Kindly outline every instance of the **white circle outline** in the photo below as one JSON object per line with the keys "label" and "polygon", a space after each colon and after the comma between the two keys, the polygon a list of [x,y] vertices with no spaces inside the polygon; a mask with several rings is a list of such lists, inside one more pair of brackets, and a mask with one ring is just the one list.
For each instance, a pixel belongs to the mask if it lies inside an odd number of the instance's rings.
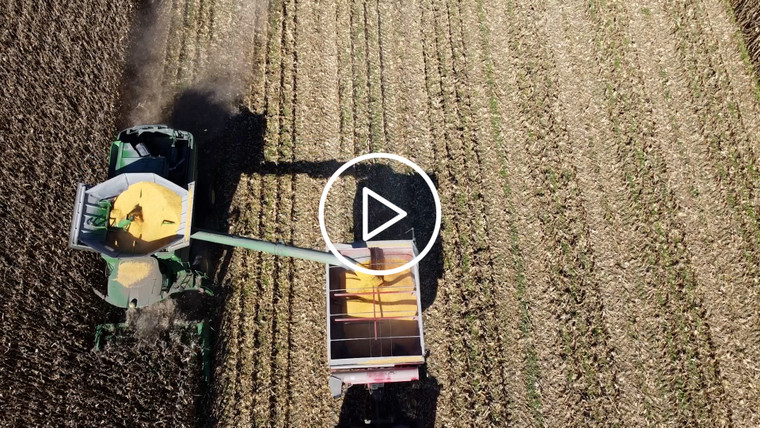
{"label": "white circle outline", "polygon": [[[432,181],[422,168],[402,156],[386,153],[369,153],[355,158],[345,163],[330,177],[322,193],[319,205],[318,216],[321,232],[329,249],[344,266],[365,274],[378,276],[395,274],[411,268],[427,255],[434,245],[440,231],[442,214],[439,196]],[[421,253],[405,264],[396,268],[384,270],[376,270],[368,269],[353,263],[341,254],[329,238],[326,228],[324,218],[324,210],[327,196],[331,187],[342,173],[355,164],[366,160],[379,158],[388,159],[400,162],[410,167],[416,172],[421,175],[430,189],[434,199],[436,211],[436,218],[434,230],[429,241]]]}

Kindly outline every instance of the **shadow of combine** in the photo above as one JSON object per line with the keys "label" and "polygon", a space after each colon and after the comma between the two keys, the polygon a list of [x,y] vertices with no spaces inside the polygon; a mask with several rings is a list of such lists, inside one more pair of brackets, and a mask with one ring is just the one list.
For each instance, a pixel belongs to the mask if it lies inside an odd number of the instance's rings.
{"label": "shadow of combine", "polygon": [[[300,161],[275,163],[266,161],[263,152],[267,118],[242,107],[233,112],[214,87],[190,89],[179,95],[174,104],[170,124],[174,128],[189,131],[194,135],[198,154],[198,174],[194,220],[194,228],[227,233],[231,222],[230,210],[235,192],[242,176],[249,174],[280,175],[306,174],[314,178],[327,179],[348,159],[316,162]],[[361,220],[362,188],[369,186],[381,195],[392,195],[391,201],[407,211],[407,217],[372,239],[411,239],[415,233],[418,245],[424,247],[430,238],[435,220],[435,211],[432,197],[425,182],[417,175],[399,173],[382,164],[356,166],[345,173],[355,176],[358,184],[354,200],[354,238],[361,242]],[[224,313],[228,288],[222,285],[226,278],[233,252],[227,247],[195,240],[191,248],[191,260],[198,263],[197,268],[214,273],[211,279],[215,284],[216,297],[199,302],[196,295],[178,297],[178,305],[184,313],[204,314],[210,321],[215,362],[223,360],[218,333]],[[407,402],[407,397],[414,398],[413,402],[423,403],[421,413],[426,420],[434,419],[435,403],[439,388],[434,378],[426,378],[409,391],[394,385],[385,389],[385,399]],[[436,239],[435,245],[419,265],[421,281],[421,298],[423,310],[432,304],[437,294],[437,281],[441,277],[443,265],[440,240]],[[209,387],[196,404],[199,426],[212,426],[216,424],[211,413],[215,391]],[[356,392],[346,395],[343,406],[350,405]],[[433,394],[425,399],[424,394]],[[434,176],[430,178],[437,184]]]}

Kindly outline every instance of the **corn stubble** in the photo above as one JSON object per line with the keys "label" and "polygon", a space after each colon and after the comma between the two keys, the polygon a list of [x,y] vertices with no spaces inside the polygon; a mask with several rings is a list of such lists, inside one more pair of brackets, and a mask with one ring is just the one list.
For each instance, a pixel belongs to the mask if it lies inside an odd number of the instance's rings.
{"label": "corn stubble", "polygon": [[[222,425],[332,425],[361,414],[361,401],[331,399],[328,387],[325,349],[324,268],[313,263],[236,250],[226,251],[214,272],[223,298],[215,351],[214,383],[201,407],[196,348],[181,345],[164,330],[146,328],[154,319],[136,320],[136,336],[96,354],[89,351],[94,327],[108,310],[88,290],[103,281],[96,256],[65,249],[68,215],[49,209],[59,200],[72,200],[76,181],[98,182],[104,178],[108,152],[104,140],[124,117],[153,121],[194,88],[224,107],[216,131],[198,130],[223,161],[216,169],[219,226],[225,231],[316,248],[324,247],[316,222],[319,196],[333,165],[369,151],[389,151],[409,157],[436,178],[444,211],[439,252],[422,271],[431,273],[423,298],[429,378],[411,388],[390,388],[405,415],[439,426],[576,425],[759,425],[760,415],[750,404],[760,401],[757,292],[760,258],[758,147],[760,120],[756,81],[748,59],[757,59],[757,9],[751,1],[732,1],[736,15],[719,0],[642,2],[606,1],[542,2],[427,0],[418,2],[340,1],[204,2],[156,3],[155,36],[143,73],[125,58],[128,41],[118,33],[137,12],[131,2],[82,2],[39,12],[21,2],[7,6],[21,26],[1,21],[3,97],[12,113],[0,116],[0,141],[9,164],[1,170],[3,220],[13,224],[2,237],[3,286],[0,290],[2,393],[0,419],[28,425],[163,423],[176,427],[206,416]],[[337,192],[328,226],[340,241],[353,241],[350,205],[354,194]],[[124,92],[151,103],[118,107],[119,89]],[[121,74],[125,64],[135,82],[124,91]],[[341,187],[356,190],[354,178]],[[96,63],[86,53],[98,52]]]}

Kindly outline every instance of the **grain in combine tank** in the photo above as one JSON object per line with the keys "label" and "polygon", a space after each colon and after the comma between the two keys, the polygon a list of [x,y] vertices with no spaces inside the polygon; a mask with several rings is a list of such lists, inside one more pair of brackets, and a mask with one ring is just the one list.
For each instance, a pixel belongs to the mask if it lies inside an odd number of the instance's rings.
{"label": "grain in combine tank", "polygon": [[109,231],[107,240],[111,245],[128,253],[146,253],[147,248],[164,239],[177,234],[182,212],[182,201],[181,197],[169,189],[153,182],[140,182],[131,185],[115,199],[109,218]]}
{"label": "grain in combine tank", "polygon": [[152,276],[161,276],[159,269],[157,259],[150,257],[142,257],[123,260],[119,263],[116,280],[125,287],[130,288],[138,284],[142,281]]}

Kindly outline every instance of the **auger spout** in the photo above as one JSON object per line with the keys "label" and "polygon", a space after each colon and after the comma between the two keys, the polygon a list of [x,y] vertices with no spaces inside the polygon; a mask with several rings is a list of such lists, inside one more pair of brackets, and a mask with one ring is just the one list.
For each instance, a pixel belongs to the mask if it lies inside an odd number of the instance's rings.
{"label": "auger spout", "polygon": [[308,249],[244,237],[205,231],[197,231],[192,234],[190,238],[225,245],[244,248],[272,254],[278,256],[285,256],[308,260],[330,265],[343,266],[343,263],[338,260],[332,253],[316,250]]}

